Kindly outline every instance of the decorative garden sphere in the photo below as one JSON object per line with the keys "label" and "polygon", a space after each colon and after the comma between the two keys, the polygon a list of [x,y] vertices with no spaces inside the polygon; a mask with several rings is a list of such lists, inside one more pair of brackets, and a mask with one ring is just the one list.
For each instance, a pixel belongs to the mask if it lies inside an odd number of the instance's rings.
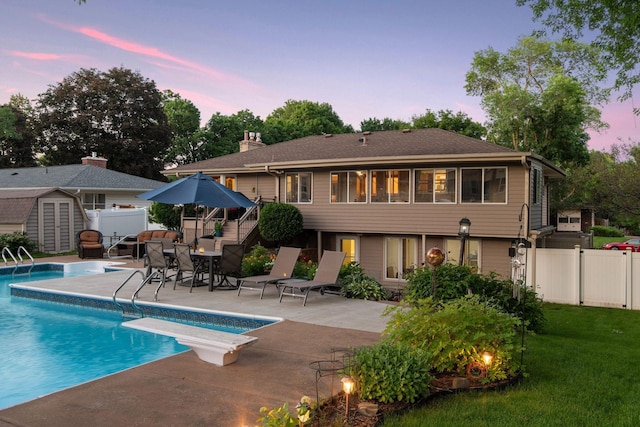
{"label": "decorative garden sphere", "polygon": [[439,248],[435,247],[429,250],[426,255],[426,259],[427,263],[433,266],[437,266],[441,265],[444,261],[445,257],[443,252]]}

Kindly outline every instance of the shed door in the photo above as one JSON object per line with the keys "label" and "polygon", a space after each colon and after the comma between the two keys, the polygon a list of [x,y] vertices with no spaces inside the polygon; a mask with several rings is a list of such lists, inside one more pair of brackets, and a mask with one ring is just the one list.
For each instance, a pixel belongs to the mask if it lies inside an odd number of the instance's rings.
{"label": "shed door", "polygon": [[41,248],[44,252],[55,253],[69,251],[73,250],[74,246],[73,234],[74,226],[72,201],[67,199],[39,199],[39,216],[38,221],[40,225],[39,236],[39,240]]}

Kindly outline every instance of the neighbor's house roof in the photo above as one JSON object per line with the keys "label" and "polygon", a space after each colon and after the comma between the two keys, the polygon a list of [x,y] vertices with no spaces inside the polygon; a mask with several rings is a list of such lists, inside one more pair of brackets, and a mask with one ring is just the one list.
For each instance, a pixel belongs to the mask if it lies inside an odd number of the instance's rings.
{"label": "neighbor's house roof", "polygon": [[[43,188],[41,189],[32,189],[0,190],[0,212],[3,212],[0,216],[0,223],[5,224],[22,224],[26,222],[31,211],[38,200],[38,198],[56,191],[60,191],[77,200],[77,198],[71,194],[57,188]],[[85,215],[83,209],[79,210]]]}
{"label": "neighbor's house roof", "polygon": [[356,133],[310,136],[189,164],[163,171],[165,175],[185,176],[200,171],[204,173],[236,173],[316,167],[352,167],[360,165],[409,164],[436,162],[463,164],[467,163],[490,162],[527,161],[534,159],[542,163],[547,173],[562,178],[566,173],[547,160],[531,152],[522,152],[453,132],[434,128],[411,130]]}
{"label": "neighbor's house roof", "polygon": [[9,189],[34,188],[46,188],[57,187],[68,190],[87,189],[142,191],[146,191],[160,187],[166,183],[123,173],[104,168],[91,165],[75,164],[71,165],[42,167],[20,168],[0,169],[0,188]]}

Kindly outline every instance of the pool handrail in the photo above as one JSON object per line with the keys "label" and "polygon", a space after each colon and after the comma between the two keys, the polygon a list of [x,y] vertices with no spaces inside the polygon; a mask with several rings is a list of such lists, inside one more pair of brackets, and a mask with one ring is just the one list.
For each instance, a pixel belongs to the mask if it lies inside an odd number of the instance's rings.
{"label": "pool handrail", "polygon": [[9,247],[5,246],[2,250],[2,257],[6,267],[7,261],[5,254],[7,252],[15,263],[15,267],[12,273],[12,277],[14,276],[18,268],[19,264],[23,264],[24,260],[21,254],[21,252],[30,258],[31,262],[31,265],[27,273],[30,274],[34,266],[35,262],[33,257],[29,253],[24,246],[19,246],[17,252],[18,260],[11,251]]}
{"label": "pool handrail", "polygon": [[144,317],[143,312],[140,308],[136,306],[134,300],[136,295],[139,290],[146,282],[146,277],[145,273],[141,270],[135,270],[113,291],[113,301],[115,305],[121,309],[123,317],[125,315],[125,311],[124,306],[117,302],[117,294],[124,286],[124,285],[128,283],[130,279],[132,279],[134,275],[140,273],[143,278],[142,283],[136,289],[132,298],[132,307],[140,312],[140,317]]}

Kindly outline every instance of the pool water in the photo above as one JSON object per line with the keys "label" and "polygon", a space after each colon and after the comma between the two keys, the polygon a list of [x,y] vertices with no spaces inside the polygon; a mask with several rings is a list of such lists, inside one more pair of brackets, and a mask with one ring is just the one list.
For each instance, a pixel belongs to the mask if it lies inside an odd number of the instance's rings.
{"label": "pool water", "polygon": [[32,299],[11,297],[8,284],[73,276],[89,272],[38,271],[27,275],[0,275],[0,348],[2,352],[0,367],[0,410],[76,385],[188,350],[188,348],[177,343],[173,338],[122,327],[121,313],[87,308],[80,306],[58,304]]}

